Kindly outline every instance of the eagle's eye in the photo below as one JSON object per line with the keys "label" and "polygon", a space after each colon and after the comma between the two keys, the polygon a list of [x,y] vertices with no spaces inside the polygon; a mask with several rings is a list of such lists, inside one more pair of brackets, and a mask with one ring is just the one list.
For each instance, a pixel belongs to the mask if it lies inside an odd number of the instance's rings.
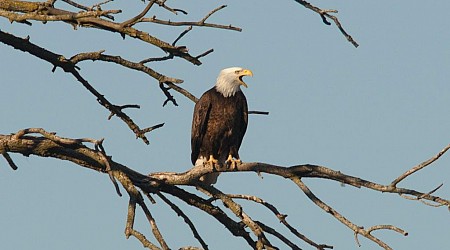
{"label": "eagle's eye", "polygon": [[235,73],[235,74],[239,74],[240,72],[240,70],[236,70]]}

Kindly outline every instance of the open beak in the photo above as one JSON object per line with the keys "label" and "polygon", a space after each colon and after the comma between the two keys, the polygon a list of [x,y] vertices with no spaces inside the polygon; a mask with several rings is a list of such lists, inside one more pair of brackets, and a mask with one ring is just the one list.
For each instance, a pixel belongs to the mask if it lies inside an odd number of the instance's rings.
{"label": "open beak", "polygon": [[244,82],[243,82],[242,78],[245,76],[253,76],[253,74],[251,70],[247,69],[243,69],[239,74],[238,77],[240,81],[240,84],[247,88],[248,87],[246,83]]}

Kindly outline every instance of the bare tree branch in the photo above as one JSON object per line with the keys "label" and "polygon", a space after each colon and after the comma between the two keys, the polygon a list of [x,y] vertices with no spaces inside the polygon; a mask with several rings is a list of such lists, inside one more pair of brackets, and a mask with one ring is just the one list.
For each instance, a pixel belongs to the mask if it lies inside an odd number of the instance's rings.
{"label": "bare tree branch", "polygon": [[171,77],[166,76],[157,72],[140,62],[138,63],[127,60],[119,56],[105,55],[103,50],[96,52],[91,52],[81,53],[73,56],[68,60],[75,65],[81,61],[90,60],[94,61],[98,60],[102,61],[115,63],[119,65],[145,73],[159,82],[165,82],[182,83],[183,80]]}
{"label": "bare tree branch", "polygon": [[212,15],[218,11],[228,6],[222,5],[213,10],[207,14],[204,18],[199,21],[195,22],[176,22],[168,20],[168,21],[158,19],[154,16],[150,18],[143,18],[139,21],[142,22],[149,22],[166,25],[175,26],[190,26],[209,27],[214,28],[232,30],[241,32],[242,30],[241,28],[230,25],[222,25],[218,24],[206,23],[206,20]]}
{"label": "bare tree branch", "polygon": [[282,224],[286,226],[291,232],[293,234],[299,238],[312,246],[316,247],[318,249],[323,249],[328,248],[332,249],[333,247],[328,245],[322,244],[318,244],[314,242],[299,232],[286,221],[287,214],[281,214],[275,206],[269,203],[258,197],[249,195],[237,194],[227,194],[230,198],[237,199],[243,199],[251,201],[253,201],[262,205],[269,209],[278,218]]}
{"label": "bare tree branch", "polygon": [[321,9],[313,5],[306,1],[302,0],[293,0],[296,2],[300,4],[306,8],[311,10],[319,14],[322,19],[323,22],[327,25],[331,25],[331,23],[326,18],[330,18],[336,25],[340,31],[346,38],[354,47],[358,47],[359,45],[353,38],[352,36],[351,36],[345,31],[340,22],[336,16],[329,14],[332,13],[336,13],[339,11],[335,10],[327,10]]}
{"label": "bare tree branch", "polygon": [[[254,201],[270,209],[289,230],[294,235],[318,249],[332,248],[331,246],[315,243],[305,237],[285,221],[286,215],[281,214],[274,206],[257,197],[249,195],[234,195],[226,194],[212,186],[206,186],[198,180],[203,175],[217,171],[209,167],[195,167],[184,173],[153,173],[149,175],[143,175],[123,165],[113,161],[107,156],[108,161],[104,160],[105,153],[104,149],[91,149],[84,145],[83,142],[93,142],[97,145],[101,145],[98,140],[86,138],[78,139],[63,138],[42,129],[33,128],[22,130],[12,135],[0,135],[0,153],[18,153],[25,156],[32,155],[55,158],[70,161],[78,165],[106,173],[111,173],[113,177],[121,183],[130,196],[130,200],[127,219],[126,236],[134,235],[145,246],[151,249],[159,249],[144,236],[133,228],[136,203],[140,205],[150,224],[154,235],[163,250],[168,248],[150,212],[137,188],[146,194],[154,193],[161,197],[178,214],[182,216],[204,248],[206,245],[187,217],[181,213],[173,204],[163,197],[163,193],[169,194],[191,206],[195,207],[210,215],[223,225],[234,235],[243,238],[253,248],[278,249],[266,238],[266,233],[273,235],[292,248],[297,249],[297,245],[271,227],[261,222],[251,218],[240,204],[236,203],[233,199],[245,199]],[[427,193],[420,192],[415,190],[382,185],[338,172],[322,166],[308,165],[299,165],[291,167],[284,167],[261,163],[245,163],[237,165],[233,170],[227,169],[219,170],[222,172],[249,171],[257,173],[266,173],[290,179],[303,191],[310,200],[324,211],[330,214],[353,231],[358,242],[357,236],[361,235],[374,242],[384,249],[392,249],[388,244],[370,233],[382,229],[394,231],[406,236],[407,232],[393,225],[378,225],[365,229],[352,222],[317,197],[312,192],[301,179],[306,178],[318,178],[327,179],[351,185],[357,187],[364,187],[377,191],[413,195],[417,197],[450,207],[450,201],[436,196],[432,195],[439,187]],[[188,192],[178,187],[183,185],[194,186],[208,194],[212,199],[206,200],[193,193]],[[235,215],[239,222],[232,220],[219,208],[210,203],[218,198]],[[250,228],[252,235],[258,239],[254,241],[244,227]],[[37,133],[42,136],[33,136],[32,133]]]}
{"label": "bare tree branch", "polygon": [[[433,157],[405,172],[388,185],[384,185],[339,172],[323,166],[306,164],[287,167],[257,162],[239,164],[233,169],[215,169],[211,166],[197,166],[183,173],[173,173],[167,172],[144,174],[139,173],[126,166],[112,160],[107,154],[103,144],[103,139],[97,140],[88,138],[72,139],[58,136],[41,128],[28,128],[9,135],[0,135],[0,153],[13,170],[18,169],[9,153],[54,158],[72,162],[78,165],[107,174],[112,182],[117,193],[121,196],[119,184],[126,190],[129,197],[125,234],[127,238],[133,236],[149,249],[170,249],[142,195],[146,195],[152,204],[157,202],[151,197],[153,193],[162,199],[177,215],[181,216],[203,249],[209,248],[187,214],[164,195],[169,194],[174,198],[209,215],[222,225],[233,235],[242,238],[252,249],[280,249],[269,241],[268,234],[277,238],[284,246],[293,249],[301,249],[297,244],[271,226],[253,218],[237,200],[242,199],[252,201],[269,209],[290,232],[295,240],[299,239],[318,249],[334,248],[329,245],[319,244],[309,239],[286,221],[287,214],[281,214],[275,206],[256,196],[239,194],[227,194],[213,186],[208,186],[199,180],[202,176],[216,172],[248,172],[263,173],[283,177],[295,183],[311,202],[353,231],[357,245],[361,245],[357,235],[361,235],[385,249],[393,249],[385,242],[371,234],[378,230],[389,230],[407,236],[407,231],[393,225],[376,225],[365,229],[348,219],[314,194],[308,186],[303,182],[303,178],[321,178],[384,193],[395,193],[406,199],[417,200],[427,205],[436,207],[445,206],[450,210],[450,201],[435,194],[443,184],[426,193],[412,189],[398,187],[400,182],[436,161],[450,149],[450,144]],[[179,58],[196,65],[201,65],[200,59],[215,51],[210,49],[195,56],[191,55],[187,46],[176,44],[191,31],[193,27],[205,27],[237,31],[241,31],[240,27],[206,22],[211,16],[227,6],[223,5],[212,10],[198,21],[180,21],[162,20],[154,17],[145,17],[153,10],[161,8],[176,15],[181,14],[188,15],[187,11],[167,6],[167,0],[150,0],[139,13],[127,18],[122,22],[114,22],[114,18],[123,10],[102,10],[110,0],[88,7],[70,0],[61,1],[81,11],[75,12],[55,7],[56,0],[40,2],[9,0],[0,0],[0,16],[12,21],[30,25],[35,21],[44,22],[64,22],[76,29],[80,27],[91,28],[120,34],[124,38],[128,36],[161,49],[165,55],[146,55],[142,61],[131,61],[116,55],[106,55],[104,50],[76,54],[69,59],[30,42],[29,38],[23,39],[0,30],[0,42],[39,58],[52,64],[54,72],[58,67],[71,75],[96,97],[97,101],[110,112],[108,119],[116,116],[124,121],[136,136],[149,144],[145,134],[163,126],[163,123],[142,129],[122,110],[129,108],[140,108],[138,104],[115,105],[95,89],[79,72],[79,63],[88,60],[110,62],[120,66],[142,72],[155,79],[166,98],[163,106],[169,102],[178,105],[170,90],[173,89],[194,102],[199,101],[196,97],[179,85],[183,80],[177,78],[166,76],[145,65],[150,62],[159,62]],[[188,26],[171,44],[135,27],[139,23],[154,23],[169,26]],[[321,9],[303,0],[295,0],[296,2],[320,15],[325,25],[331,25],[331,19],[349,42],[358,47],[358,43],[346,32],[336,16],[337,10],[329,9]],[[135,228],[136,204],[141,207],[153,234],[156,244]],[[185,191],[182,186],[193,186],[211,198],[207,199],[197,195],[198,191]],[[249,111],[249,114],[269,115],[266,111]],[[224,209],[212,204],[214,200],[221,200]],[[184,247],[183,249],[201,249],[196,247]]]}
{"label": "bare tree branch", "polygon": [[28,38],[26,39],[19,38],[10,34],[0,31],[0,41],[17,49],[29,53],[54,65],[54,69],[58,67],[71,74],[90,92],[97,98],[98,102],[112,113],[117,116],[125,122],[131,130],[135,133],[136,137],[141,138],[147,145],[149,142],[144,133],[139,127],[130,117],[123,112],[121,107],[113,104],[103,95],[96,90],[88,81],[81,76],[77,70],[76,65],[79,61],[95,58],[99,60],[111,61],[131,68],[136,69],[163,80],[167,80],[182,81],[175,79],[166,77],[160,74],[155,72],[142,64],[138,64],[127,61],[119,57],[107,56],[103,56],[101,52],[87,53],[80,54],[68,60],[63,56],[49,51],[30,42]]}
{"label": "bare tree branch", "polygon": [[[384,185],[376,183],[360,178],[344,174],[339,171],[337,171],[321,166],[308,164],[285,167],[268,164],[264,163],[255,162],[251,163],[244,163],[239,165],[234,169],[221,169],[220,172],[228,172],[239,171],[246,172],[265,173],[280,176],[286,178],[302,177],[305,178],[319,178],[333,180],[337,182],[347,184],[358,188],[363,187],[376,191],[410,195],[423,198],[422,199],[431,201],[450,207],[450,201],[433,195],[404,188],[393,187],[389,185]],[[160,179],[165,179],[166,183],[174,185],[188,185],[191,179],[211,172],[214,170],[208,166],[202,167],[195,167],[184,173],[154,173],[150,176]]]}
{"label": "bare tree branch", "polygon": [[342,223],[348,227],[353,230],[356,235],[359,234],[376,243],[381,247],[387,250],[391,250],[392,248],[388,246],[385,242],[372,235],[371,235],[369,231],[363,229],[363,227],[358,226],[346,218],[330,206],[325,203],[312,193],[310,189],[301,181],[300,177],[296,176],[291,178],[291,180],[298,185],[300,189],[304,192],[309,199],[319,207],[326,212],[330,214]]}
{"label": "bare tree branch", "polygon": [[[151,44],[174,56],[182,58],[196,65],[200,65],[201,63],[198,59],[190,55],[185,47],[186,46],[173,46],[153,36],[146,32],[130,27],[125,27],[120,23],[106,20],[101,18],[102,14],[121,13],[118,10],[110,11],[104,13],[97,10],[93,13],[90,11],[84,11],[77,13],[55,8],[45,3],[10,0],[0,0],[0,16],[6,17],[11,21],[28,21],[32,20],[41,21],[62,21],[73,25],[75,28],[79,26],[90,28],[96,28],[101,30],[119,33],[123,36],[127,36],[138,39],[146,43]],[[14,12],[26,13],[24,14],[18,14]]]}

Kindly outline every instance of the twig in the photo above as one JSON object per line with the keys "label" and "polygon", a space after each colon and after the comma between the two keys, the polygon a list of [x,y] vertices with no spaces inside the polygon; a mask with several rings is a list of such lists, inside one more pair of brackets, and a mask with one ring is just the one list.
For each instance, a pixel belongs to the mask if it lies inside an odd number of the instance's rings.
{"label": "twig", "polygon": [[132,26],[139,21],[139,19],[146,15],[150,9],[157,0],[151,0],[141,13],[134,17],[128,20],[121,23],[120,25],[123,27],[130,27]]}
{"label": "twig", "polygon": [[154,16],[151,18],[143,18],[139,21],[144,22],[149,22],[166,25],[175,26],[199,26],[210,27],[214,28],[231,30],[238,31],[242,31],[242,29],[238,27],[235,27],[230,24],[231,25],[222,25],[218,24],[206,23],[206,20],[215,13],[220,10],[228,6],[222,5],[209,12],[206,16],[199,21],[195,22],[174,22],[169,20],[167,21],[162,20],[158,19]]}
{"label": "twig", "polygon": [[105,5],[106,4],[115,1],[113,0],[104,0],[104,1],[93,5],[90,9],[92,9],[97,8],[95,9],[100,9],[101,5]]}
{"label": "twig", "polygon": [[282,234],[277,231],[273,228],[261,222],[257,221],[255,222],[266,232],[278,238],[279,239],[292,249],[295,250],[303,250],[293,243]]}
{"label": "twig", "polygon": [[18,168],[17,166],[9,155],[6,151],[4,151],[0,153],[2,154],[2,155],[8,163],[10,167],[14,170],[17,170]]}
{"label": "twig", "polygon": [[144,64],[150,62],[158,62],[172,59],[175,57],[171,54],[168,55],[168,56],[152,58],[148,58],[141,61],[138,63]]}
{"label": "twig", "polygon": [[65,2],[70,5],[74,7],[82,10],[86,10],[87,11],[92,9],[90,8],[85,6],[78,3],[74,2],[70,0],[63,0],[61,1]]}
{"label": "twig", "polygon": [[152,197],[150,193],[146,192],[145,193],[146,196],[152,204],[156,204],[156,202],[153,197]]}
{"label": "twig", "polygon": [[179,22],[167,20],[162,20],[158,19],[154,16],[155,17],[147,18],[143,18],[139,21],[144,22],[150,22],[158,24],[173,26],[188,26],[207,27],[221,29],[236,31],[241,32],[243,28],[236,27],[231,25],[226,25],[207,23],[196,22],[184,21]]}
{"label": "twig", "polygon": [[269,115],[269,112],[265,111],[248,111],[248,114],[252,114],[265,115]]}
{"label": "twig", "polygon": [[160,88],[163,92],[167,98],[164,102],[162,106],[164,107],[169,101],[173,103],[174,106],[178,106],[178,105],[174,97],[170,94],[169,90],[171,89],[170,87],[166,87],[164,86],[164,82],[160,82],[159,85]]}
{"label": "twig", "polygon": [[201,54],[195,57],[198,59],[201,59],[199,58],[204,57],[213,52],[214,52],[214,49],[210,49]]}
{"label": "twig", "polygon": [[[424,204],[430,206],[435,207],[439,207],[444,205],[446,204],[440,203],[431,203],[424,200],[423,199],[424,197],[429,196],[435,192],[443,186],[443,183],[441,183],[441,184],[432,190],[430,192],[419,195],[418,196],[410,197],[401,193],[399,193],[400,196],[406,199],[411,200],[418,200]],[[449,209],[450,211],[450,207],[449,205]]]}
{"label": "twig", "polygon": [[121,197],[122,197],[120,190],[115,178],[114,178],[109,160],[105,150],[103,146],[103,140],[104,139],[100,140],[95,145],[96,149],[99,148],[100,150],[101,160],[102,158],[103,163],[106,167],[106,170],[109,176],[109,177],[115,188],[116,193]]}
{"label": "twig", "polygon": [[198,98],[197,98],[188,91],[178,85],[175,84],[171,82],[165,82],[166,85],[172,89],[178,92],[183,95],[189,99],[194,102],[197,102],[198,100]]}
{"label": "twig", "polygon": [[422,199],[422,197],[426,197],[425,196],[433,194],[435,192],[443,186],[443,183],[442,183],[435,188],[429,192],[418,197],[420,199]]}
{"label": "twig", "polygon": [[159,6],[175,14],[176,15],[177,15],[179,11],[181,13],[185,15],[189,14],[185,11],[181,9],[173,8],[171,8],[166,5],[165,4],[166,0],[162,0],[158,1]]}
{"label": "twig", "polygon": [[392,187],[394,187],[400,182],[404,179],[418,171],[426,167],[437,160],[450,149],[450,144],[444,148],[437,154],[429,159],[417,165],[411,169],[407,171],[395,179],[391,184]]}
{"label": "twig", "polygon": [[200,23],[203,23],[204,24],[207,19],[211,16],[218,11],[227,7],[227,5],[222,5],[218,7],[209,12],[201,21],[200,19]]}
{"label": "twig", "polygon": [[[174,58],[174,55],[170,53],[169,54],[169,55],[163,57],[151,58],[145,59],[139,62],[143,64],[150,62],[157,62],[162,61],[169,60]],[[180,34],[172,43],[173,46],[175,46],[178,41],[183,37],[190,31],[192,30],[192,26],[189,26],[188,28],[181,33]],[[195,57],[196,59],[200,59],[200,58],[205,56],[213,52],[213,49],[211,49]],[[182,48],[184,46],[181,46],[178,48]],[[186,51],[187,53],[187,48]]]}
{"label": "twig", "polygon": [[372,231],[379,230],[383,230],[381,229],[387,230],[391,230],[399,233],[403,235],[403,236],[407,236],[408,234],[408,232],[407,232],[402,229],[392,225],[376,225],[378,226],[373,226],[367,229],[367,233],[371,233]]}
{"label": "twig", "polygon": [[[121,110],[128,108],[133,108],[140,109],[140,105],[134,104],[127,104],[125,105],[119,105],[121,106],[116,105],[116,109],[117,107],[120,111]],[[107,119],[110,120],[115,114],[112,112],[111,112]]]}
{"label": "twig", "polygon": [[164,126],[164,123],[160,123],[160,124],[155,125],[151,127],[146,128],[141,130],[140,132],[144,134],[152,131],[156,129],[160,128]]}
{"label": "twig", "polygon": [[173,42],[172,45],[175,46],[178,41],[183,37],[190,31],[192,30],[192,26],[190,26],[187,28],[181,33],[180,34]]}
{"label": "twig", "polygon": [[300,4],[306,8],[311,10],[319,14],[322,19],[323,22],[327,25],[331,25],[331,23],[325,18],[329,18],[332,19],[340,31],[346,38],[354,47],[358,47],[359,45],[344,29],[339,21],[337,17],[330,14],[328,13],[337,13],[337,10],[323,10],[317,7],[312,5],[308,2],[303,0],[293,0],[296,2]]}

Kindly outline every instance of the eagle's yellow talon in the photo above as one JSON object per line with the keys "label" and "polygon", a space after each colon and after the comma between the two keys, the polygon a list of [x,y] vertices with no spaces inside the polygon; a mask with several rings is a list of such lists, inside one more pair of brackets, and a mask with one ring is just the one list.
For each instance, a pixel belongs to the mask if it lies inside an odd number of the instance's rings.
{"label": "eagle's yellow talon", "polygon": [[208,161],[204,162],[204,165],[208,164],[212,166],[215,170],[218,165],[219,165],[219,161],[216,159],[215,159],[213,155],[210,155],[210,157]]}
{"label": "eagle's yellow talon", "polygon": [[239,159],[234,159],[230,154],[225,162],[228,168],[232,170],[236,169],[238,165],[242,164],[242,161]]}

